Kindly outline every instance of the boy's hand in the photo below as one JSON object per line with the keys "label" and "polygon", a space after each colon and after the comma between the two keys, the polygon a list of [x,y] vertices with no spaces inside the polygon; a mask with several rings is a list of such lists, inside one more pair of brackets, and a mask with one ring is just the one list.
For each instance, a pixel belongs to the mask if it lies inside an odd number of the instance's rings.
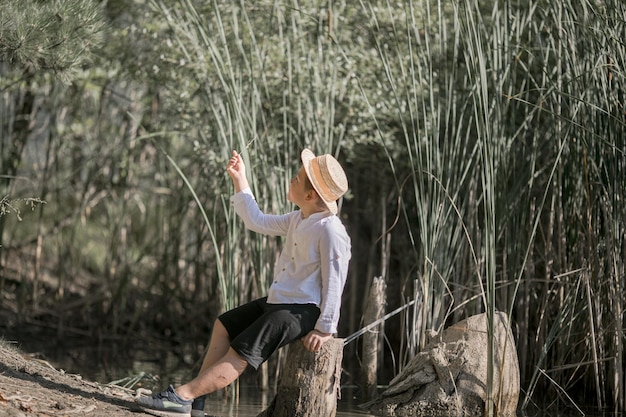
{"label": "boy's hand", "polygon": [[245,165],[241,156],[234,149],[232,152],[232,157],[230,158],[226,168],[227,173],[231,178],[235,187],[235,191],[238,192],[248,187],[248,184],[245,171]]}
{"label": "boy's hand", "polygon": [[323,333],[317,330],[313,330],[306,334],[302,339],[304,345],[306,349],[312,352],[318,352],[321,348],[324,342],[332,338],[332,334],[328,333]]}

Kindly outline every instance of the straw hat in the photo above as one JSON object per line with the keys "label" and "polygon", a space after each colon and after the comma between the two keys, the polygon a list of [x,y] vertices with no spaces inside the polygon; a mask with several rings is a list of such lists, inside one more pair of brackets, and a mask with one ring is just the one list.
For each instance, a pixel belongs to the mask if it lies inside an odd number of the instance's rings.
{"label": "straw hat", "polygon": [[328,154],[322,155],[316,157],[312,151],[308,149],[304,149],[301,154],[301,158],[305,171],[315,190],[322,199],[328,208],[333,214],[337,214],[338,209],[336,201],[341,198],[348,188],[348,182],[344,170],[336,159]]}

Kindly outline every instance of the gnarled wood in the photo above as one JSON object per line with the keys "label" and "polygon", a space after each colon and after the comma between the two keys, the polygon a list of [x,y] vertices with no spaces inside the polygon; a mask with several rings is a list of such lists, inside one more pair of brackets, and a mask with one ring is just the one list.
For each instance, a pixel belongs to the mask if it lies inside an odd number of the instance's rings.
{"label": "gnarled wood", "polygon": [[485,414],[487,401],[493,401],[497,416],[515,416],[520,392],[520,382],[519,365],[513,336],[506,313],[497,312],[494,318],[494,328],[493,387],[488,387],[488,368],[487,346],[489,342],[486,313],[470,317],[447,328],[414,357],[398,376],[391,381],[389,386],[379,398],[362,406],[378,415],[399,417],[420,415],[423,416],[449,416],[470,415],[479,416]]}

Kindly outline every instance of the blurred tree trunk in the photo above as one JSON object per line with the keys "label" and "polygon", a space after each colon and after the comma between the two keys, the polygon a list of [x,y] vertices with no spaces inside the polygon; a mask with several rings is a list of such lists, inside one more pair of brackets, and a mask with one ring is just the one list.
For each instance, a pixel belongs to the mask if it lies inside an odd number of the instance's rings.
{"label": "blurred tree trunk", "polygon": [[[4,93],[2,106],[4,109],[1,129],[2,137],[0,144],[0,198],[9,198],[12,186],[22,159],[22,155],[35,119],[34,104],[35,99],[32,90],[33,77],[31,75],[18,84],[20,87],[16,89],[11,89]],[[4,216],[0,214],[0,264],[2,260],[2,255],[4,228]]]}

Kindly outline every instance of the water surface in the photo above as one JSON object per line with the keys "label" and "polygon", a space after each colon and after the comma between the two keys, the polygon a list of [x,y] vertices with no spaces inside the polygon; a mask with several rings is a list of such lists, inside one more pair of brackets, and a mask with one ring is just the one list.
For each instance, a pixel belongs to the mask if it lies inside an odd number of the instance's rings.
{"label": "water surface", "polygon": [[[255,387],[242,388],[242,393],[240,397],[227,400],[220,399],[215,396],[208,398],[205,407],[205,412],[209,415],[213,415],[217,417],[256,417],[268,406],[271,399],[259,394]],[[364,412],[358,409],[356,405],[350,401],[341,399],[338,403],[337,417],[374,417],[373,415]],[[350,394],[351,388],[342,389],[342,394],[343,398]]]}

